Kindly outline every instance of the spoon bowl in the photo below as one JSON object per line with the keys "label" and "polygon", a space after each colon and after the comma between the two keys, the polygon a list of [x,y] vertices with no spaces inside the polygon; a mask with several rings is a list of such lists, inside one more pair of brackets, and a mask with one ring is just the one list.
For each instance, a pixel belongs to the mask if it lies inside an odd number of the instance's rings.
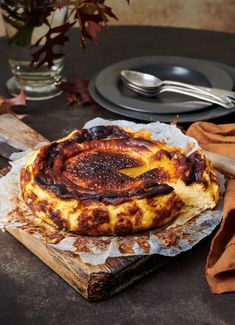
{"label": "spoon bowl", "polygon": [[162,80],[150,74],[136,71],[127,70],[123,70],[120,75],[121,75],[122,80],[125,82],[131,83],[134,86],[145,89],[150,90],[159,87],[160,83],[161,85]]}

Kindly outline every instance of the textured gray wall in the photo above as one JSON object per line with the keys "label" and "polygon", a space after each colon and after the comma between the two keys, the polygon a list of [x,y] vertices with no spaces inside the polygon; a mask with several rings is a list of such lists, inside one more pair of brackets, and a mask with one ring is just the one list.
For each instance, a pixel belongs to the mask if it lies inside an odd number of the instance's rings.
{"label": "textured gray wall", "polygon": [[[119,19],[119,22],[110,21],[111,24],[132,24],[145,25],[168,26],[186,27],[221,31],[234,32],[235,34],[235,0],[130,0],[130,4],[128,7],[126,0],[106,0],[107,5],[111,6]],[[4,35],[4,29],[1,22],[1,16],[0,18],[0,35]]]}

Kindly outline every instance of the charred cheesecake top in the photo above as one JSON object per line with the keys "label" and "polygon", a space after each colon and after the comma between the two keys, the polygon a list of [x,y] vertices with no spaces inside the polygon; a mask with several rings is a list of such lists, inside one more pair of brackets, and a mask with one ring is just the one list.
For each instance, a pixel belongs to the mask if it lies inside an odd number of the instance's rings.
{"label": "charred cheesecake top", "polygon": [[[134,132],[130,130],[124,130],[117,126],[99,126],[88,129],[76,130],[67,137],[44,146],[38,151],[36,158],[21,171],[21,186],[23,199],[36,215],[44,220],[61,228],[85,234],[95,235],[112,234],[124,234],[161,226],[177,215],[190,198],[184,199],[183,192],[193,187],[195,191],[202,190],[210,196],[209,208],[217,203],[218,186],[215,173],[212,167],[200,150],[187,157],[181,149],[169,147],[161,142],[150,139],[150,135],[147,131]],[[101,215],[105,215],[104,222],[96,224]]]}

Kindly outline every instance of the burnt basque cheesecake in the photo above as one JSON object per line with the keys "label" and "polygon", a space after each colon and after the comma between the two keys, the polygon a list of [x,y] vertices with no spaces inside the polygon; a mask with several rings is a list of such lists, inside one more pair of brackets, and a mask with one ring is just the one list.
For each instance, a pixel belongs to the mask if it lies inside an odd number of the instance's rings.
{"label": "burnt basque cheesecake", "polygon": [[184,206],[199,207],[203,210],[214,208],[219,200],[219,187],[214,169],[200,149],[186,157],[185,153],[179,148],[168,147],[164,143],[151,139],[151,134],[144,130],[137,132],[130,130],[125,130],[117,126],[99,126],[88,129],[75,130],[67,137],[45,145],[39,149],[28,163],[21,171],[20,177],[22,198],[35,216],[56,227],[81,234],[97,236],[102,235],[125,235],[163,226],[180,214]]}

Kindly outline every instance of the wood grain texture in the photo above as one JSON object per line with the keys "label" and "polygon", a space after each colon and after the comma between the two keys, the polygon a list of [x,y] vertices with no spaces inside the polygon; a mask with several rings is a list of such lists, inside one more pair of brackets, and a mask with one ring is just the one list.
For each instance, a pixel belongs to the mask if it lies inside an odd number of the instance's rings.
{"label": "wood grain texture", "polygon": [[34,130],[15,117],[14,115],[10,114],[5,114],[0,116],[0,141],[4,141],[10,145],[16,148],[21,150],[25,150],[31,148],[32,148],[38,144],[38,143],[47,141],[46,139]]}
{"label": "wood grain texture", "polygon": [[[83,263],[79,256],[69,252],[56,250],[56,249],[45,244],[31,235],[20,229],[7,227],[7,231],[26,247],[67,282],[85,298],[88,300],[95,301],[105,299],[117,293],[141,278],[152,272],[168,262],[171,258],[156,255],[141,257],[137,256],[133,257],[109,258],[104,265],[92,265]],[[30,148],[45,140],[42,136],[12,115],[7,114],[0,116],[0,132],[1,138],[6,140],[10,143],[14,143],[19,148]],[[6,174],[10,168],[5,168],[0,171],[0,177]]]}
{"label": "wood grain texture", "polygon": [[37,239],[26,233],[22,230],[8,227],[7,231],[25,246],[54,271],[68,283],[86,299],[92,301],[97,301],[108,298],[117,293],[148,274],[159,268],[169,261],[170,258],[157,255],[153,256],[138,257],[112,258],[108,259],[105,264],[93,266],[82,262],[80,258],[73,253],[60,251],[46,245]]}

